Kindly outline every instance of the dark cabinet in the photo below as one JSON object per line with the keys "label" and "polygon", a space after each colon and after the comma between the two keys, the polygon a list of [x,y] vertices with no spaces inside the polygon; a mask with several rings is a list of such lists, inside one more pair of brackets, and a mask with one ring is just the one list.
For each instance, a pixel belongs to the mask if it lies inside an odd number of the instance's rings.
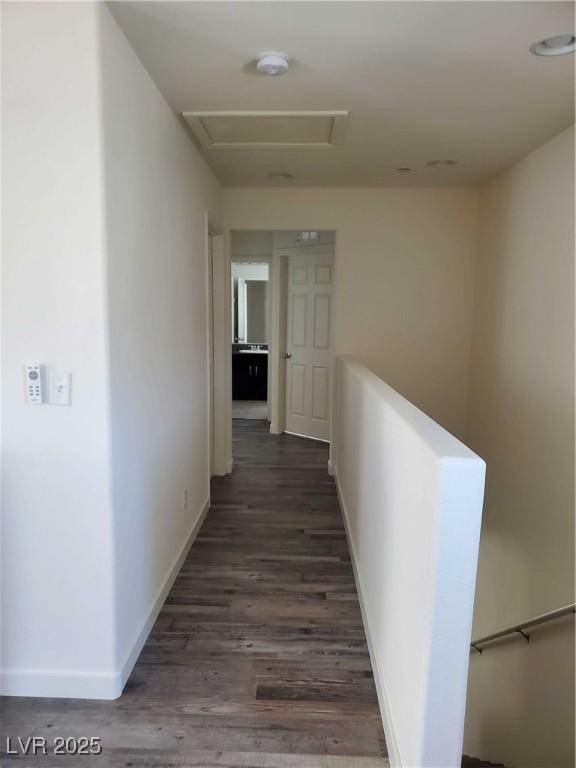
{"label": "dark cabinet", "polygon": [[232,355],[233,400],[267,400],[268,355],[260,353],[238,352]]}

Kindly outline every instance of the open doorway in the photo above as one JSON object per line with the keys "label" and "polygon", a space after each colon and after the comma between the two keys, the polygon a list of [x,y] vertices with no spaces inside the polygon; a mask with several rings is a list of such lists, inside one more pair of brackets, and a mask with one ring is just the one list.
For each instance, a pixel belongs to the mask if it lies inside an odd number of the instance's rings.
{"label": "open doorway", "polygon": [[269,263],[243,260],[237,261],[233,257],[231,265],[232,311],[232,419],[267,420],[269,412],[268,401],[268,369],[270,312],[269,287]]}
{"label": "open doorway", "polygon": [[230,305],[231,361],[232,419],[246,419],[270,422],[270,339],[272,323],[272,292],[271,279],[273,255],[273,233],[264,231],[241,231],[230,233]]}
{"label": "open doorway", "polygon": [[232,231],[230,241],[230,257],[232,419],[268,419],[271,433],[287,432],[330,442],[330,416],[335,232],[318,230],[271,230],[267,231]]}
{"label": "open doorway", "polygon": [[229,474],[233,467],[233,426],[243,420],[274,435],[288,433],[329,443],[331,438],[332,360],[334,321],[334,303],[336,234],[334,230],[232,230],[226,242],[217,237],[214,243],[213,276],[214,376],[214,475]]}

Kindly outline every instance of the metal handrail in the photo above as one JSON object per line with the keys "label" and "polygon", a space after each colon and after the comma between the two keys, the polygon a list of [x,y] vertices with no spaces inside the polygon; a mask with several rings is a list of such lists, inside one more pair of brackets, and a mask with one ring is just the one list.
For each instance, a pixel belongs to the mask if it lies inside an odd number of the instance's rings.
{"label": "metal handrail", "polygon": [[495,633],[478,638],[471,643],[471,648],[481,653],[483,649],[479,646],[487,644],[513,634],[520,634],[528,643],[530,636],[524,630],[561,617],[570,613],[576,613],[576,605],[574,603],[563,607],[540,615],[535,617],[530,620],[517,624]]}

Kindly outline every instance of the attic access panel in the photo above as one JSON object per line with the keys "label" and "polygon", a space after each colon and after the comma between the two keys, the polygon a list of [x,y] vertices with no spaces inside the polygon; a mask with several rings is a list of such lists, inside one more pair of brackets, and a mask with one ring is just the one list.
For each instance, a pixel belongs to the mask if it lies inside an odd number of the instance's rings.
{"label": "attic access panel", "polygon": [[334,148],[342,143],[349,113],[345,111],[307,111],[303,112],[261,111],[200,111],[182,113],[184,117],[202,146],[214,149],[237,148]]}

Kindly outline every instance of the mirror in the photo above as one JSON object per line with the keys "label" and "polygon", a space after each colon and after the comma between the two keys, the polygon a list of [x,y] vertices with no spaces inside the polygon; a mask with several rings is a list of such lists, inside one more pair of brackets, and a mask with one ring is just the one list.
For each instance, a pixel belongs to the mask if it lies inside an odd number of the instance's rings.
{"label": "mirror", "polygon": [[232,343],[263,344],[268,344],[268,296],[268,264],[234,264],[233,277],[233,328]]}

